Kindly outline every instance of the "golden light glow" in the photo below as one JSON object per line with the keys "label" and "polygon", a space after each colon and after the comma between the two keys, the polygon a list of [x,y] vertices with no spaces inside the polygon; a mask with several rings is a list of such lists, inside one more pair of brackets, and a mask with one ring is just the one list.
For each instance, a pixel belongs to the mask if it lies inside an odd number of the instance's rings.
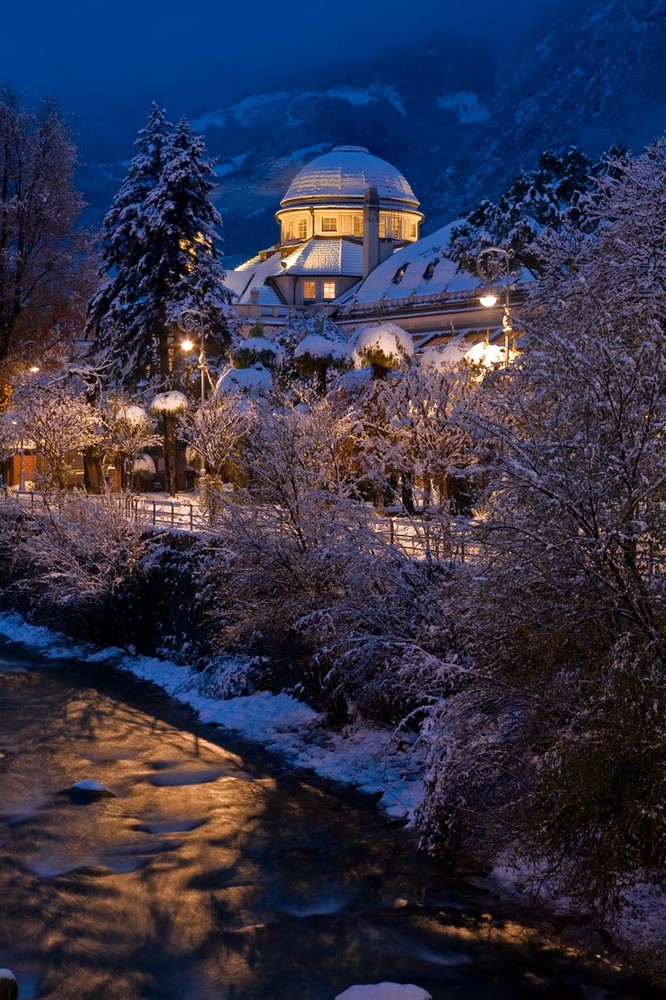
{"label": "golden light glow", "polygon": [[193,341],[189,339],[184,339],[186,340],[181,341],[180,346],[186,353],[190,352],[194,349],[194,345]]}
{"label": "golden light glow", "polygon": [[481,305],[487,308],[490,308],[496,305],[498,300],[497,296],[491,293],[485,293],[479,297],[479,301]]}

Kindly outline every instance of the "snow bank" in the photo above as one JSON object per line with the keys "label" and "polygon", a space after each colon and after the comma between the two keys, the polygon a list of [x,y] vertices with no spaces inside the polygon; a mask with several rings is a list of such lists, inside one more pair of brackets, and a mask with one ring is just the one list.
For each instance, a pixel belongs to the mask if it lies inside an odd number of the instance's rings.
{"label": "snow bank", "polygon": [[[310,770],[322,777],[353,786],[364,792],[378,796],[378,804],[389,816],[409,820],[423,794],[424,759],[420,750],[398,740],[393,732],[365,725],[348,726],[342,733],[327,731],[321,715],[289,695],[263,692],[222,701],[201,692],[207,675],[187,667],[145,656],[131,656],[116,648],[99,649],[74,642],[45,628],[29,625],[17,614],[0,614],[0,634],[38,651],[43,656],[53,659],[75,658],[90,663],[105,662],[155,684],[177,700],[193,708],[201,720],[231,730],[279,755],[294,767]],[[237,660],[239,669],[244,665],[241,657],[231,658]]]}

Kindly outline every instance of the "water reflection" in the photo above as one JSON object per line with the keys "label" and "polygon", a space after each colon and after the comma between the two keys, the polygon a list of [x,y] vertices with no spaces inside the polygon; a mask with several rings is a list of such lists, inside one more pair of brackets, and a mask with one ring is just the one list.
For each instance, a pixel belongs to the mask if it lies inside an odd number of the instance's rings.
{"label": "water reflection", "polygon": [[[414,858],[409,840],[355,796],[276,768],[275,762],[215,734],[151,690],[101,671],[92,688],[89,675],[74,665],[26,670],[19,658],[0,663],[0,893],[0,964],[15,970],[25,998],[124,1000],[223,1000],[329,1000],[351,984],[387,980],[419,983],[436,998],[600,997],[626,994],[626,989],[547,947],[529,927],[492,916],[488,899]],[[57,793],[88,777],[110,787],[116,797],[81,805]]]}

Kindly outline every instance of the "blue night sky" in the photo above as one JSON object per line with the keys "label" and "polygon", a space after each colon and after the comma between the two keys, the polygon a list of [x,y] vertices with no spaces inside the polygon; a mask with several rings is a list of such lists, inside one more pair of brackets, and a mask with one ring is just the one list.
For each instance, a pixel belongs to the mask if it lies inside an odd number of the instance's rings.
{"label": "blue night sky", "polygon": [[[192,3],[170,0],[116,0],[109,4],[88,0],[26,0],[21,4],[4,4],[0,26],[0,85],[6,84],[31,99],[45,93],[55,94],[64,110],[80,111],[135,99],[177,100],[179,89],[202,97],[213,80],[232,99],[268,85],[277,87],[286,74],[291,79],[314,65],[348,61],[440,34],[476,35],[499,53],[515,50],[537,19],[562,10],[562,0],[514,0],[510,3],[487,0],[453,3],[448,0],[341,0],[329,5],[317,0],[291,0],[287,3],[259,1],[229,5],[208,0]],[[580,6],[585,0],[567,0]]]}

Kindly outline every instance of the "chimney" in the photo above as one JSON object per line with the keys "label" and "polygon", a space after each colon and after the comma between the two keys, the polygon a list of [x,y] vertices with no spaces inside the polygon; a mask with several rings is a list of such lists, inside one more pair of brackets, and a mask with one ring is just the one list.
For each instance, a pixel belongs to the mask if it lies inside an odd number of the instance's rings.
{"label": "chimney", "polygon": [[363,278],[376,268],[380,261],[379,244],[379,201],[377,189],[369,186],[365,191],[363,207]]}

